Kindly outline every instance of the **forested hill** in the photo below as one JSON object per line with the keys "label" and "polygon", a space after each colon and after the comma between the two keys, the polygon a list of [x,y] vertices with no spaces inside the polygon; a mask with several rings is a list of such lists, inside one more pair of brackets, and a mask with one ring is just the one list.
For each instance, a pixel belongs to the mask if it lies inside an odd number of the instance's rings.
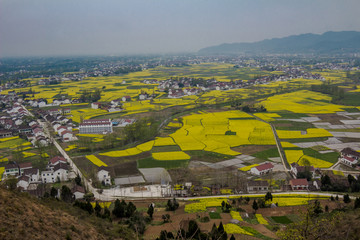
{"label": "forested hill", "polygon": [[203,54],[226,54],[249,53],[259,54],[264,53],[277,53],[281,54],[292,53],[305,53],[326,54],[360,52],[360,32],[352,31],[343,31],[341,32],[326,32],[320,35],[308,33],[309,34],[294,35],[282,38],[277,38],[251,43],[226,43],[219,45],[201,49],[198,53]]}

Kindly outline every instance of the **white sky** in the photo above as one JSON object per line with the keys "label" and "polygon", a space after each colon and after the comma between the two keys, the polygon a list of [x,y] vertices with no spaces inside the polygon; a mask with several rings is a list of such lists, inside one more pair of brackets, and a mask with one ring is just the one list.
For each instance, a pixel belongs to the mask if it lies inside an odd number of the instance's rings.
{"label": "white sky", "polygon": [[351,30],[360,31],[360,0],[0,0],[0,57],[30,56],[71,55],[94,55],[101,54],[108,55],[161,53],[195,52],[202,48],[223,43],[261,41],[259,40],[305,33],[322,33],[328,31],[340,31]]}

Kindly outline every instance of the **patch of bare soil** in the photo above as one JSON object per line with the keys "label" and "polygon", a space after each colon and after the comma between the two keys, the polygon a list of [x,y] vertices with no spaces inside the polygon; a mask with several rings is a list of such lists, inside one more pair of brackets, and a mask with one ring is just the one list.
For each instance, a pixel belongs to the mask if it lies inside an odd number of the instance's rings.
{"label": "patch of bare soil", "polygon": [[243,146],[232,148],[231,149],[235,151],[241,152],[242,154],[251,155],[255,153],[263,151],[276,147],[276,145],[251,145],[247,146]]}
{"label": "patch of bare soil", "polygon": [[328,122],[334,125],[344,124],[339,120],[349,120],[349,119],[342,116],[340,116],[336,114],[313,114],[312,117],[316,117],[320,118],[323,122]]}

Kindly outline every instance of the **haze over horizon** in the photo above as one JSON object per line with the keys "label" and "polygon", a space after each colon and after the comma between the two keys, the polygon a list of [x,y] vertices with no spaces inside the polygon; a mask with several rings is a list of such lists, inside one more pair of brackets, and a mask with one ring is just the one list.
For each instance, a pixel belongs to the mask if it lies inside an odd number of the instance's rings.
{"label": "haze over horizon", "polygon": [[197,1],[185,0],[180,1],[158,0],[109,0],[105,1],[87,0],[57,0],[53,1],[43,0],[0,0],[0,57],[78,55],[110,55],[195,52],[202,48],[223,43],[244,42],[251,42],[307,33],[321,34],[328,31],[360,31],[360,19],[357,14],[360,7],[360,1],[356,0],[341,1],[337,0],[307,0],[299,1],[277,0],[272,1],[264,0],[201,0]]}

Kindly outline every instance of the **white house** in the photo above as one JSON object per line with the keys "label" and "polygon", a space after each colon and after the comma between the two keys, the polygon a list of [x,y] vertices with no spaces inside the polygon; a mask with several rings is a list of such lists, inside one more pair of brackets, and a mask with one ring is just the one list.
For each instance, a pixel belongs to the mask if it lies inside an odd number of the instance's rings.
{"label": "white house", "polygon": [[15,164],[8,164],[5,166],[4,177],[13,176],[18,176],[19,174],[19,169],[17,165]]}
{"label": "white house", "polygon": [[61,181],[67,181],[69,180],[68,175],[68,165],[66,164],[61,163],[54,166],[53,170],[54,172],[54,177],[55,175],[57,179]]}
{"label": "white house", "polygon": [[44,107],[46,106],[46,102],[44,101],[40,101],[38,104],[38,106],[39,108]]}
{"label": "white house", "polygon": [[148,94],[140,94],[139,96],[139,100],[146,100],[148,96],[146,95]]}
{"label": "white house", "polygon": [[125,96],[123,97],[122,98],[123,103],[124,102],[131,101],[131,97],[129,96]]}
{"label": "white house", "polygon": [[66,159],[60,156],[56,156],[54,157],[51,159],[50,159],[48,164],[49,168],[51,168],[57,165],[58,164],[63,163],[61,164],[65,164],[68,162],[65,160]]}
{"label": "white house", "polygon": [[72,188],[72,192],[73,194],[75,199],[80,199],[84,198],[85,193],[85,189],[81,186],[76,185]]}
{"label": "white house", "polygon": [[92,103],[91,106],[93,109],[97,109],[102,105],[100,103],[96,102],[94,103]]}
{"label": "white house", "polygon": [[45,183],[54,183],[58,181],[67,181],[68,179],[68,168],[67,164],[59,163],[60,164],[56,164],[52,169],[46,171],[42,171],[41,174],[42,182]]}
{"label": "white house", "polygon": [[56,182],[56,179],[55,178],[52,170],[45,170],[47,171],[42,171],[41,173],[41,177],[42,183],[52,183]]}
{"label": "white house", "polygon": [[103,166],[102,166],[98,168],[98,172],[97,175],[98,179],[100,182],[105,184],[106,185],[111,185],[111,179],[110,174],[108,168],[107,168]]}
{"label": "white house", "polygon": [[258,166],[256,166],[250,169],[250,173],[256,175],[263,175],[268,173],[272,171],[274,167],[275,166],[271,163],[265,163],[263,164],[262,164]]}
{"label": "white house", "polygon": [[57,128],[57,131],[60,136],[61,136],[61,135],[63,131],[67,131],[67,127],[63,126],[61,126]]}
{"label": "white house", "polygon": [[354,166],[352,165],[357,164],[360,159],[360,153],[348,147],[349,148],[345,148],[341,151],[340,160],[340,161],[346,165],[350,166]]}
{"label": "white house", "polygon": [[27,189],[30,183],[30,177],[23,175],[22,176],[18,178],[17,187],[19,188],[20,186],[23,190],[27,190]]}
{"label": "white house", "polygon": [[42,182],[41,181],[41,179],[39,169],[33,168],[29,169],[25,169],[23,173],[24,176],[28,176],[30,179],[30,183]]}
{"label": "white house", "polygon": [[80,134],[96,133],[101,134],[108,133],[112,133],[113,131],[113,125],[111,120],[109,119],[97,119],[91,120],[85,120],[81,123],[79,125],[79,130]]}
{"label": "white house", "polygon": [[267,181],[249,181],[247,184],[247,191],[250,192],[255,192],[268,191],[269,189],[269,185]]}
{"label": "white house", "polygon": [[73,133],[67,130],[62,132],[61,133],[62,139],[64,142],[68,142],[74,140],[74,138]]}

